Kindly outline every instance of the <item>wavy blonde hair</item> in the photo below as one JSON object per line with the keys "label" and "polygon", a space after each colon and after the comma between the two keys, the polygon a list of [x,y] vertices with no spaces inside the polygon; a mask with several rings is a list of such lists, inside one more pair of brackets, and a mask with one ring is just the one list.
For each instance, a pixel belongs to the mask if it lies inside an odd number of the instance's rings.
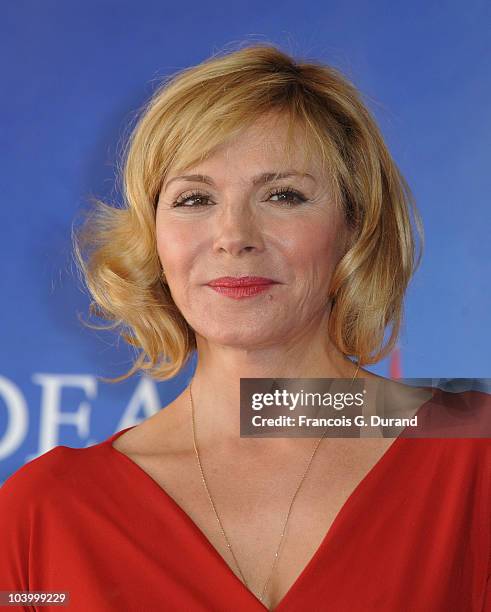
{"label": "wavy blonde hair", "polygon": [[[353,241],[335,269],[327,296],[333,301],[327,332],[335,346],[346,356],[355,356],[359,364],[374,364],[389,353],[397,341],[403,314],[403,301],[406,288],[421,259],[424,238],[422,224],[410,188],[389,153],[376,122],[365,105],[357,88],[337,69],[316,61],[297,61],[271,44],[253,44],[228,53],[218,54],[193,67],[182,70],[164,80],[143,108],[122,152],[119,178],[122,182],[123,205],[115,206],[94,199],[82,226],[72,233],[75,262],[93,299],[88,310],[110,323],[103,326],[87,325],[96,329],[118,329],[122,337],[139,353],[127,374],[105,381],[118,383],[141,369],[157,380],[167,380],[179,373],[197,347],[194,332],[173,301],[156,249],[155,214],[161,185],[171,170],[182,170],[200,162],[217,147],[268,112],[278,112],[288,118],[287,157],[292,153],[294,127],[304,128],[306,162],[316,154],[333,185],[336,203],[343,208],[348,226],[353,230]],[[416,243],[410,215],[411,208],[422,245],[416,257]],[[392,330],[384,346],[386,327]]]}

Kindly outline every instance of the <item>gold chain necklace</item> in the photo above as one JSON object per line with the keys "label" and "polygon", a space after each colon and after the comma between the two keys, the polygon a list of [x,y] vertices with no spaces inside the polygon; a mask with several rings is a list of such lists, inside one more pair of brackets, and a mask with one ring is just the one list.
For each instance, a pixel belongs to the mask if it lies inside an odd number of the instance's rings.
{"label": "gold chain necklace", "polygon": [[[191,406],[193,441],[195,453],[200,471],[202,480],[220,529],[223,535],[229,550],[233,558],[242,580],[246,587],[250,590],[247,582],[241,570],[229,540],[224,529],[207,484],[199,454],[196,439],[195,427],[194,406],[191,389],[192,381],[189,387]],[[324,438],[328,428],[326,428],[323,434],[316,443],[305,470],[291,501],[283,527],[278,547],[275,553],[271,570],[264,586],[259,600],[262,602],[268,585],[277,563],[281,546],[286,528],[294,501],[308,472],[316,452],[321,442]],[[351,383],[352,384],[357,375],[360,366],[359,362]]]}

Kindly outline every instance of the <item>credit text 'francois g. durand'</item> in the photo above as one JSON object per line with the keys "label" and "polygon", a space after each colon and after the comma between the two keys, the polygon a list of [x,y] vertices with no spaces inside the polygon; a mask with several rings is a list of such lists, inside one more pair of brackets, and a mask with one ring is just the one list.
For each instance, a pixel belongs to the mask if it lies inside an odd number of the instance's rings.
{"label": "credit text 'francois g. durand'", "polygon": [[317,427],[350,427],[353,425],[361,427],[374,427],[378,426],[387,427],[417,427],[417,415],[410,418],[382,417],[378,415],[370,415],[369,419],[361,415],[357,415],[352,419],[343,415],[335,418],[331,417],[311,418],[304,415],[300,415],[296,417],[281,415],[277,417],[262,417],[256,414],[252,419],[252,425],[256,427],[273,426],[278,427],[294,427],[298,426]]}

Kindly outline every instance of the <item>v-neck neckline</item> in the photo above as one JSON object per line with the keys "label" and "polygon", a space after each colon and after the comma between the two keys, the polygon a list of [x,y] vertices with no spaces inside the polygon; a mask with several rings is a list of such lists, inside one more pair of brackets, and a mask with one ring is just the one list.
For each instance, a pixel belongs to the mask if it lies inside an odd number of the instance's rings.
{"label": "v-neck neckline", "polygon": [[[405,436],[401,435],[409,428],[404,428],[356,486],[344,502],[323,537],[314,553],[280,601],[270,611],[233,571],[226,561],[197,524],[163,487],[132,459],[114,447],[111,443],[123,434],[137,426],[133,425],[118,431],[102,442],[102,446],[106,446],[113,457],[118,458],[132,467],[136,474],[151,486],[157,489],[159,493],[166,501],[182,518],[215,558],[233,578],[242,589],[255,600],[262,611],[275,612],[283,612],[294,598],[304,582],[313,571],[314,567],[319,561],[350,508],[356,499],[375,476],[388,462],[398,449]],[[414,415],[420,415],[425,407],[434,400],[437,394],[443,391],[438,388],[433,388],[433,395],[418,408]]]}

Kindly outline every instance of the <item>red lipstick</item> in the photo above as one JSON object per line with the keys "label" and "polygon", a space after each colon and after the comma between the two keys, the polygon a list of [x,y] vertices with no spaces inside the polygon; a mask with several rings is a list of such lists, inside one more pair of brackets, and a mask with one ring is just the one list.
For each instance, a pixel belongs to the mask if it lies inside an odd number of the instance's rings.
{"label": "red lipstick", "polygon": [[239,299],[253,296],[265,291],[277,282],[272,279],[264,277],[253,276],[233,277],[228,276],[215,279],[206,284],[217,292],[235,299]]}

